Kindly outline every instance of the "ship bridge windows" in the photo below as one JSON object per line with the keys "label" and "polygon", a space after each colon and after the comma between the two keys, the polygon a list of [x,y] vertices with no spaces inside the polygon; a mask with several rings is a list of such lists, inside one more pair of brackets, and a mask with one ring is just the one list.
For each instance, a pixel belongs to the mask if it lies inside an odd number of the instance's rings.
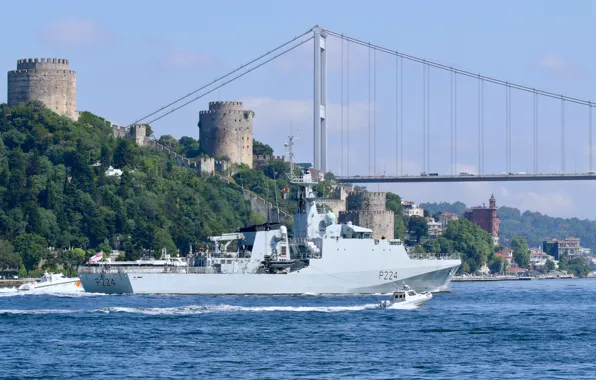
{"label": "ship bridge windows", "polygon": [[347,239],[370,239],[372,235],[372,230],[365,228],[353,225],[342,225],[342,236]]}
{"label": "ship bridge windows", "polygon": [[365,232],[346,232],[341,236],[345,239],[370,239],[371,237],[371,233]]}

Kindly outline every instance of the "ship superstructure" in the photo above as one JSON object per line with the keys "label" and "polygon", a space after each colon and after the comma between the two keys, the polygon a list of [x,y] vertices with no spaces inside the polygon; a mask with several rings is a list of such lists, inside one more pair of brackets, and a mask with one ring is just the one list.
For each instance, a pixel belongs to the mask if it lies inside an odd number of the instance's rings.
{"label": "ship superstructure", "polygon": [[268,223],[241,228],[235,232],[209,237],[209,248],[187,256],[184,265],[176,264],[168,256],[163,265],[153,265],[149,268],[131,263],[93,264],[79,268],[79,276],[86,291],[106,293],[234,294],[363,294],[392,292],[398,283],[406,282],[416,291],[434,291],[446,288],[461,263],[459,258],[447,255],[410,256],[399,239],[372,239],[372,230],[349,223],[338,223],[335,215],[318,207],[314,186],[318,183],[309,169],[302,169],[297,176],[292,157],[293,138],[290,138],[289,147],[291,169],[288,176],[296,192],[298,203],[291,236],[286,226],[279,223]]}

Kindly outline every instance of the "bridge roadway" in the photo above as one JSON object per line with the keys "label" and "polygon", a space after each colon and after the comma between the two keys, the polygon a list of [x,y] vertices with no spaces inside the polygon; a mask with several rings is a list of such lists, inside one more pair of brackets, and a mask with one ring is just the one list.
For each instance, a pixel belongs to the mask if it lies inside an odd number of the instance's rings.
{"label": "bridge roadway", "polygon": [[596,173],[585,173],[563,174],[551,173],[553,174],[508,174],[460,175],[436,175],[414,176],[410,175],[398,176],[337,176],[336,178],[339,183],[417,183],[442,182],[493,182],[516,181],[567,181],[590,180],[596,180]]}

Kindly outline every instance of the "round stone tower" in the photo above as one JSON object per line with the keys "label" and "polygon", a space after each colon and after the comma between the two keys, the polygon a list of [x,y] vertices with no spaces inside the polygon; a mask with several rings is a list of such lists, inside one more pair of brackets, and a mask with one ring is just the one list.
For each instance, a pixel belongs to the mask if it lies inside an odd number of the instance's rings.
{"label": "round stone tower", "polygon": [[394,212],[386,210],[386,192],[365,192],[358,195],[362,199],[358,202],[360,209],[348,211],[340,211],[339,219],[341,223],[346,223],[350,221],[355,224],[373,230],[373,237],[376,239],[394,239]]}
{"label": "round stone tower", "polygon": [[8,71],[8,92],[7,97],[9,106],[33,100],[41,101],[47,107],[59,114],[77,120],[76,103],[76,73],[70,70],[68,60],[52,58],[29,58],[17,60],[17,70]]}
{"label": "round stone tower", "polygon": [[253,157],[252,150],[253,146],[252,129],[252,123],[255,112],[248,110],[243,110],[243,102],[219,101],[209,103],[209,110],[200,112],[200,119],[199,123],[200,133],[199,139],[201,150],[212,157],[221,158],[227,157],[231,163],[244,164],[252,168],[253,166]]}

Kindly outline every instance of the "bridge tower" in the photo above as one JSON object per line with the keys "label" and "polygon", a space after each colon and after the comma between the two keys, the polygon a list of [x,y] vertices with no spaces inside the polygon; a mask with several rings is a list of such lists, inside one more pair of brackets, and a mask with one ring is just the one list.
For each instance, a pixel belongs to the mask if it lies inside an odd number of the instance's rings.
{"label": "bridge tower", "polygon": [[327,134],[326,117],[327,95],[327,57],[326,42],[327,32],[317,26],[313,28],[314,36],[314,94],[313,98],[314,131],[314,167],[324,173],[327,171]]}

